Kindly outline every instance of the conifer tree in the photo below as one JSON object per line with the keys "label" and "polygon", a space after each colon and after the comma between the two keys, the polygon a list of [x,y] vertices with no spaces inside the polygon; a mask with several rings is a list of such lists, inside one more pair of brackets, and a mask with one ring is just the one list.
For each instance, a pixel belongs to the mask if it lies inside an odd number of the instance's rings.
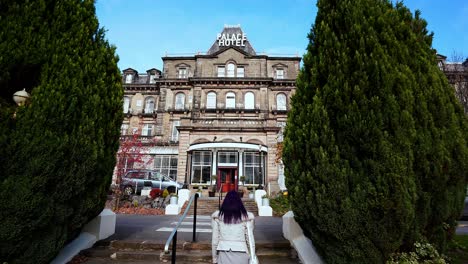
{"label": "conifer tree", "polygon": [[318,14],[311,30],[303,67],[297,81],[297,90],[292,99],[285,135],[283,158],[287,185],[296,219],[322,255],[327,263],[384,263],[391,253],[401,250],[411,250],[414,242],[427,239],[443,251],[446,240],[452,234],[462,207],[468,168],[467,121],[444,75],[437,67],[435,51],[431,48],[432,36],[426,29],[426,24],[417,11],[414,15],[401,3],[393,4],[387,0],[318,0]]}
{"label": "conifer tree", "polygon": [[[1,123],[2,127],[8,129],[8,141],[0,136],[1,144],[7,146],[1,153],[7,155],[1,161],[2,175],[0,183],[0,259],[9,263],[48,263],[68,241],[76,237],[83,225],[102,211],[113,172],[122,118],[122,94],[121,80],[114,48],[109,45],[95,15],[94,0],[77,1],[69,0],[59,1],[39,0],[35,1],[2,1],[2,16],[1,20],[2,36],[11,36],[0,42],[0,54],[11,54],[11,61],[2,56],[2,68],[7,72],[2,72],[0,82],[3,100],[8,101],[17,85],[24,85],[32,95],[29,104],[17,109],[16,119]],[[27,83],[20,78],[30,78]]]}

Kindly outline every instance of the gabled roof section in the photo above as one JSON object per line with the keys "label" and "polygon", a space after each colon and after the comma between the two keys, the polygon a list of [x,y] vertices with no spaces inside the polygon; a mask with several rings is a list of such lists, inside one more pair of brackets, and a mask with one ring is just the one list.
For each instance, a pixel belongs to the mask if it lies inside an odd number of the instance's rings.
{"label": "gabled roof section", "polygon": [[241,50],[249,55],[254,56],[256,55],[256,53],[249,41],[246,34],[241,29],[240,25],[225,25],[221,33],[218,34],[216,40],[208,51],[206,55],[211,55],[218,54],[225,50],[229,49],[231,47]]}

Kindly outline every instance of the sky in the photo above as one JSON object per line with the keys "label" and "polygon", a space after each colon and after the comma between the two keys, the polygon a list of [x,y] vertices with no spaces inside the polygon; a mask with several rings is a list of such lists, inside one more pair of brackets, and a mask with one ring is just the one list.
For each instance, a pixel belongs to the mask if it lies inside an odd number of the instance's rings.
{"label": "sky", "polygon": [[[199,52],[206,53],[216,39],[216,35],[222,31],[224,25],[240,25],[257,54],[263,52],[269,55],[297,55],[301,56],[305,53],[308,42],[307,36],[315,19],[317,11],[316,0],[237,0],[233,1],[219,0],[117,0],[96,0],[96,13],[101,27],[105,28],[108,41],[117,48],[117,54],[120,59],[118,65],[121,70],[132,68],[142,73],[151,68],[162,70],[162,57],[168,55],[193,55]],[[433,48],[451,60],[468,57],[468,0],[407,0],[403,2],[411,11],[420,10],[422,16],[428,23],[427,29],[434,33]]]}

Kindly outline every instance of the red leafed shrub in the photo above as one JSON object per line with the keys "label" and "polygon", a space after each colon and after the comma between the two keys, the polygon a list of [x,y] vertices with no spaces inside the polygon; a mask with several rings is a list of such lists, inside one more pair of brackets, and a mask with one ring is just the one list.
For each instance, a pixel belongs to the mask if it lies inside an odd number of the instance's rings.
{"label": "red leafed shrub", "polygon": [[163,191],[161,189],[157,188],[153,188],[150,193],[150,197],[153,199],[157,198],[158,197],[162,196]]}

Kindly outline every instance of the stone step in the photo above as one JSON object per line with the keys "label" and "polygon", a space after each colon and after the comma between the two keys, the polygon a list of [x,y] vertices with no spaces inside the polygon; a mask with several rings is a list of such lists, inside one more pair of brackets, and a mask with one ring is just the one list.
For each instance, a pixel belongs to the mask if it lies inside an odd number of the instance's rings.
{"label": "stone step", "polygon": [[[88,259],[85,263],[91,264],[96,263],[168,263],[171,259],[171,252],[164,254],[163,252],[164,242],[158,241],[109,241],[111,242],[98,244],[92,248],[84,250],[79,255],[84,256]],[[286,264],[293,263],[298,263],[297,255],[294,249],[290,247],[289,241],[258,241],[256,244],[256,253],[261,263],[282,263]],[[207,241],[194,243],[180,241],[177,246],[177,263],[189,263],[193,264],[202,263],[211,263],[211,242]]]}
{"label": "stone step", "polygon": [[[157,241],[151,241],[147,240],[143,241],[128,241],[116,240],[110,242],[108,248],[115,250],[151,250],[155,251],[164,249],[165,242]],[[259,250],[265,249],[269,250],[272,249],[279,250],[286,249],[290,249],[290,242],[286,240],[279,241],[256,241],[256,249]],[[177,246],[178,249],[187,250],[211,250],[211,241],[196,242],[192,242],[178,241]],[[105,246],[99,246],[98,249],[106,248]]]}

